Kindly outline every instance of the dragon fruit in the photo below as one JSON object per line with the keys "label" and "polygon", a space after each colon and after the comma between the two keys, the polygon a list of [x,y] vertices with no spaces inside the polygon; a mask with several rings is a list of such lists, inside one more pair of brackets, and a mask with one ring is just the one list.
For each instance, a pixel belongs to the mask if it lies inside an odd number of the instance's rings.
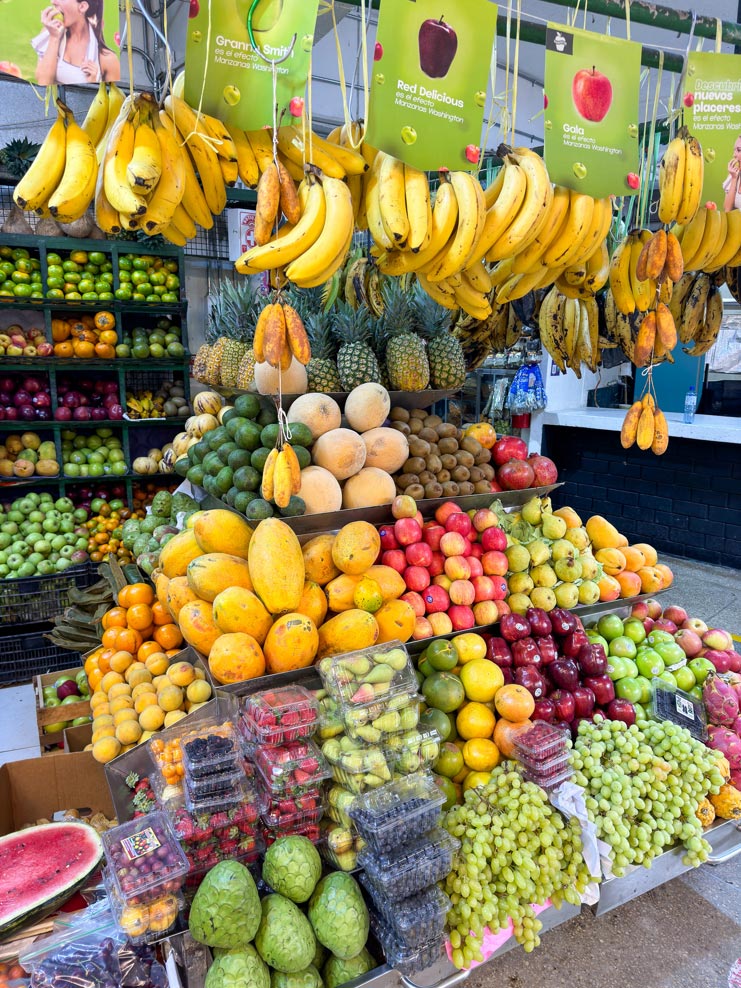
{"label": "dragon fruit", "polygon": [[738,715],[731,726],[731,730],[735,733],[741,738],[741,714]]}
{"label": "dragon fruit", "polygon": [[741,673],[741,654],[740,654],[734,650],[729,650],[728,653],[730,661],[730,671],[736,674]]}
{"label": "dragon fruit", "polygon": [[719,726],[732,726],[739,713],[739,703],[734,689],[717,674],[706,679],[703,689],[703,699],[710,723]]}
{"label": "dragon fruit", "polygon": [[741,738],[725,727],[712,725],[708,729],[708,747],[721,752],[728,761],[732,772],[741,772]]}
{"label": "dragon fruit", "polygon": [[737,789],[741,790],[741,769],[737,770],[733,770],[730,774],[730,785],[734,786]]}

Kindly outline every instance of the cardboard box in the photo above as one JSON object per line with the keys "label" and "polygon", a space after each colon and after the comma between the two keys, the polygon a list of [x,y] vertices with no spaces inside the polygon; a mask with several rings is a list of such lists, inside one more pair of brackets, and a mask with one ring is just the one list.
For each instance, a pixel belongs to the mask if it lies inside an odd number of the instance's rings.
{"label": "cardboard box", "polygon": [[92,739],[92,724],[84,724],[74,727],[68,728],[63,731],[64,739],[64,752],[69,753],[82,752]]}
{"label": "cardboard box", "polygon": [[44,726],[65,721],[70,722],[78,717],[91,716],[90,699],[80,699],[78,702],[56,707],[45,707],[43,692],[44,687],[51,686],[61,678],[68,678],[74,680],[77,674],[81,671],[82,666],[34,676],[34,689],[36,697],[37,717],[40,743],[42,747],[50,747],[58,744],[63,740],[60,733],[44,733]]}
{"label": "cardboard box", "polygon": [[87,813],[101,812],[110,819],[115,815],[103,765],[97,763],[88,751],[69,754],[56,754],[7,763],[0,767],[0,836],[12,832],[25,824],[32,823],[39,819],[51,819],[56,812],[72,809]]}

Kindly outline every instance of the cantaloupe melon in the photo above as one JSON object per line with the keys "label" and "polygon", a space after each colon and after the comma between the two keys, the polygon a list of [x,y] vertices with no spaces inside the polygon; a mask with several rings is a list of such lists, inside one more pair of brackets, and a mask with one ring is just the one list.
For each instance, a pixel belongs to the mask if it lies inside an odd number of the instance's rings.
{"label": "cantaloupe melon", "polygon": [[292,362],[288,370],[281,372],[280,380],[278,369],[273,368],[266,362],[256,363],[254,378],[256,388],[259,393],[265,395],[273,395],[279,393],[279,383],[282,394],[304,394],[308,386],[308,380],[305,367],[292,357]]}
{"label": "cantaloupe melon", "polygon": [[390,474],[397,473],[409,457],[409,447],[407,438],[403,433],[395,429],[383,427],[370,429],[363,433],[361,438],[366,448],[366,454],[365,467],[376,467]]}
{"label": "cantaloupe melon", "polygon": [[301,422],[309,428],[314,439],[331,430],[339,428],[341,421],[341,409],[335,400],[326,395],[312,392],[307,394],[303,394],[293,402],[287,413],[288,422]]}
{"label": "cantaloupe melon", "polygon": [[365,383],[355,388],[349,393],[345,404],[344,415],[349,425],[358,432],[365,432],[381,426],[387,419],[390,409],[390,397],[388,392],[380,383]]}
{"label": "cantaloupe melon", "polygon": [[315,440],[312,450],[312,457],[314,464],[328,470],[336,479],[341,481],[355,475],[363,468],[366,458],[366,447],[364,441],[357,432],[349,429],[337,428],[325,433]]}
{"label": "cantaloupe melon", "polygon": [[301,471],[301,487],[299,495],[305,504],[305,514],[311,514],[335,511],[342,507],[343,499],[342,490],[336,478],[327,470],[319,466],[309,466]]}
{"label": "cantaloupe melon", "polygon": [[393,479],[387,472],[375,467],[364,467],[359,473],[348,479],[344,486],[342,500],[342,507],[349,509],[376,506],[391,503],[396,495],[396,487]]}

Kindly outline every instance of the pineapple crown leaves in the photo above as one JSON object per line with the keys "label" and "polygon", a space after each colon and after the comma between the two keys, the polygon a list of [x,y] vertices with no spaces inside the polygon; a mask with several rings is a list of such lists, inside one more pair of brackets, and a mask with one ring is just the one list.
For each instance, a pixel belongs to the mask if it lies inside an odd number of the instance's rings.
{"label": "pineapple crown leaves", "polygon": [[320,311],[310,313],[306,316],[305,325],[311,344],[312,358],[334,360],[336,356],[337,348],[336,342],[332,333],[328,315]]}
{"label": "pineapple crown leaves", "polygon": [[236,282],[224,281],[220,287],[219,292],[209,296],[209,326],[207,336],[210,343],[220,336],[224,336],[251,344],[254,334],[254,329],[260,305],[257,291],[249,279],[241,279]]}
{"label": "pineapple crown leaves", "polygon": [[382,319],[383,333],[386,338],[415,332],[417,319],[411,295],[400,286],[397,279],[388,279],[382,289],[384,305],[384,311]]}
{"label": "pineapple crown leaves", "polygon": [[292,285],[287,293],[286,301],[297,311],[305,323],[312,316],[323,313],[322,287],[316,288],[300,289]]}
{"label": "pineapple crown leaves", "polygon": [[21,178],[29,169],[40,149],[40,145],[23,138],[12,140],[0,150],[0,164],[14,177]]}
{"label": "pineapple crown leaves", "polygon": [[338,300],[335,307],[335,318],[333,328],[334,335],[340,342],[345,343],[361,342],[366,343],[370,340],[373,329],[373,318],[372,314],[366,305],[362,305],[355,309],[342,300]]}
{"label": "pineapple crown leaves", "polygon": [[414,330],[428,340],[451,333],[451,311],[442,306],[428,295],[418,281],[414,287],[414,293],[412,297],[412,306],[414,314]]}

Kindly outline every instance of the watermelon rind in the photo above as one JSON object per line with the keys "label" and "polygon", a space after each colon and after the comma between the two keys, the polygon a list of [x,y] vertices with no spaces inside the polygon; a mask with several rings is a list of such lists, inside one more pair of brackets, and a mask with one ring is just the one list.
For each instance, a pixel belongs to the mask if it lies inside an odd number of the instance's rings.
{"label": "watermelon rind", "polygon": [[92,826],[80,821],[43,824],[0,837],[0,940],[57,910],[78,890],[97,869],[103,856],[103,845],[100,836]]}

